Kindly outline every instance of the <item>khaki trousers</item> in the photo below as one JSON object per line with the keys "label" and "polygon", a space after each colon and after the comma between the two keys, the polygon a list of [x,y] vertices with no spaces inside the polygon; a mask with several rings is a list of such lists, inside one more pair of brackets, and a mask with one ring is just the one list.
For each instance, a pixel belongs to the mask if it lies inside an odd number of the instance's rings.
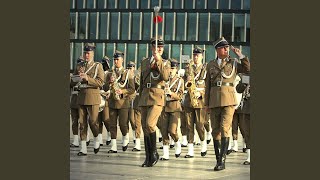
{"label": "khaki trousers", "polygon": [[141,107],[141,123],[144,135],[147,136],[152,133],[156,131],[156,127],[158,120],[159,117],[162,111],[163,107],[163,106],[154,105],[152,106],[147,106]]}
{"label": "khaki trousers", "polygon": [[203,108],[193,108],[185,107],[186,120],[188,133],[187,138],[188,136],[188,143],[193,143],[194,141],[194,124],[196,125],[196,129],[198,133],[200,140],[203,141],[205,137],[204,134],[205,130],[204,126],[205,120],[205,109]]}
{"label": "khaki trousers", "polygon": [[163,145],[169,145],[169,138],[168,134],[170,133],[170,135],[174,141],[175,142],[177,142],[179,139],[177,131],[178,123],[178,119],[180,115],[180,112],[164,112],[163,115],[163,117],[161,121],[161,132],[163,139]]}
{"label": "khaki trousers", "polygon": [[239,118],[239,125],[241,133],[243,136],[245,140],[246,146],[249,150],[250,148],[250,114],[238,114]]}
{"label": "khaki trousers", "polygon": [[79,134],[78,130],[79,132],[78,128],[79,130],[79,112],[78,108],[71,108],[71,115],[72,125],[72,129],[73,135],[77,135]]}
{"label": "khaki trousers", "polygon": [[231,135],[230,130],[231,132],[231,127],[233,116],[235,110],[234,106],[226,106],[222,107],[210,108],[210,116],[212,131],[212,135],[215,141],[216,140],[221,140],[221,137],[230,137]]}
{"label": "khaki trousers", "polygon": [[131,108],[129,110],[129,120],[133,131],[134,129],[136,138],[140,138],[142,129],[141,124],[141,114],[140,110],[135,109]]}
{"label": "khaki trousers", "polygon": [[128,114],[129,108],[117,109],[109,108],[110,122],[110,127],[111,139],[116,139],[117,137],[117,121],[119,118],[119,122],[120,130],[123,136],[125,136],[128,132],[129,123]]}
{"label": "khaki trousers", "polygon": [[80,137],[82,141],[85,141],[87,138],[87,133],[88,123],[89,121],[89,125],[94,137],[97,137],[99,132],[98,113],[99,115],[99,105],[80,105],[79,110],[79,114],[80,132]]}
{"label": "khaki trousers", "polygon": [[180,128],[182,136],[187,135],[187,128],[186,117],[184,109],[184,107],[182,112],[180,112]]}

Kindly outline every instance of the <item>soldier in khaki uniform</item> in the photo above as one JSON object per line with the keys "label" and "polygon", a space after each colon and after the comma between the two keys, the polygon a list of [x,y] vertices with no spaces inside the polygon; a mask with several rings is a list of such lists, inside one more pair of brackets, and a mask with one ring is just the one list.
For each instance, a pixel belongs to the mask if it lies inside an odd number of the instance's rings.
{"label": "soldier in khaki uniform", "polygon": [[206,68],[206,64],[202,64],[203,54],[204,50],[197,46],[193,49],[193,60],[186,66],[185,81],[185,87],[188,91],[184,101],[184,105],[188,132],[188,152],[185,158],[194,158],[194,135],[195,137],[194,128],[194,124],[196,125],[196,129],[200,139],[201,143],[201,156],[205,156],[207,152],[207,145],[205,141],[205,130],[204,126],[205,120],[205,113],[204,104],[205,88]]}
{"label": "soldier in khaki uniform", "polygon": [[130,96],[130,101],[129,118],[133,133],[133,140],[135,145],[132,151],[139,151],[141,150],[141,146],[140,139],[142,129],[141,124],[141,109],[138,105],[138,104],[140,97],[138,91],[139,93],[140,83],[140,70],[135,70],[135,64],[133,61],[129,61],[128,65],[127,63],[127,68],[131,73],[133,77],[135,85],[135,93]]}
{"label": "soldier in khaki uniform", "polygon": [[117,119],[119,119],[119,124],[122,135],[123,142],[122,146],[122,150],[126,152],[129,142],[129,137],[128,133],[129,127],[128,128],[129,122],[128,115],[130,106],[129,99],[130,95],[131,95],[135,92],[135,88],[134,81],[128,70],[123,68],[124,53],[120,51],[116,50],[113,56],[114,60],[115,68],[111,70],[111,76],[107,84],[111,84],[110,85],[109,93],[110,91],[109,102],[110,127],[111,137],[111,148],[107,153],[117,153],[117,141],[116,143],[117,135]]}
{"label": "soldier in khaki uniform", "polygon": [[[237,111],[237,117],[236,117],[239,121],[239,127],[242,135],[243,135],[245,143],[246,143],[247,147],[247,158],[244,162],[243,164],[246,165],[250,165],[250,85],[249,81],[245,82],[246,81],[243,81],[237,85],[236,89],[238,93],[242,93],[243,94],[242,98],[241,105],[236,111]],[[242,79],[244,79],[244,75],[242,75]],[[249,77],[249,75],[245,75],[245,76]]]}
{"label": "soldier in khaki uniform", "polygon": [[110,61],[109,57],[105,56],[104,56],[101,61],[103,67],[104,73],[104,81],[105,83],[102,89],[101,90],[101,94],[103,97],[105,101],[105,105],[102,110],[99,114],[99,135],[97,136],[101,136],[99,138],[99,140],[101,147],[103,143],[102,137],[103,123],[107,131],[106,134],[106,145],[109,145],[111,142],[110,126],[109,111],[108,99],[106,97],[107,93],[106,93],[109,89],[109,85],[106,80],[109,76],[108,76],[109,74],[108,73],[110,69]]}
{"label": "soldier in khaki uniform", "polygon": [[[235,105],[237,104],[234,86],[233,83],[235,80],[237,73],[245,73],[250,71],[250,64],[248,58],[243,55],[240,50],[236,48],[232,48],[236,55],[238,55],[241,62],[242,63],[238,63],[237,59],[229,57],[229,44],[223,37],[219,39],[213,44],[217,53],[217,57],[215,60],[211,60],[207,66],[206,84],[205,105],[208,112],[210,108],[210,117],[212,129],[212,136],[214,140],[214,146],[216,157],[217,163],[214,169],[215,171],[219,171],[225,169],[225,162],[228,145],[229,141],[232,119],[235,109]],[[219,152],[219,141],[221,138],[221,147]]]}
{"label": "soldier in khaki uniform", "polygon": [[171,59],[170,64],[171,62],[171,71],[170,75],[169,80],[166,84],[165,90],[166,100],[166,104],[163,113],[163,117],[161,121],[161,134],[163,134],[163,156],[159,160],[169,160],[169,133],[175,144],[175,157],[179,157],[181,153],[181,145],[179,139],[177,130],[178,122],[179,117],[182,110],[181,105],[181,101],[184,91],[184,82],[182,78],[178,76],[177,71],[178,64],[179,64],[177,60]]}
{"label": "soldier in khaki uniform", "polygon": [[94,138],[94,153],[98,153],[100,148],[100,144],[97,137],[99,132],[98,116],[99,110],[99,106],[101,102],[100,88],[102,88],[104,81],[104,74],[103,69],[101,63],[94,62],[94,52],[95,46],[90,43],[86,43],[84,47],[84,55],[85,63],[84,67],[80,68],[80,70],[76,72],[79,76],[81,80],[81,84],[78,86],[80,89],[78,96],[79,112],[80,134],[81,140],[81,149],[77,156],[87,156],[87,149],[86,140],[87,136],[88,120],[89,122],[90,128],[93,134]]}
{"label": "soldier in khaki uniform", "polygon": [[141,95],[139,105],[141,108],[141,119],[142,127],[144,135],[144,139],[146,158],[142,166],[143,167],[145,166],[150,167],[155,165],[158,161],[159,157],[156,146],[156,126],[158,119],[165,104],[165,98],[164,91],[165,81],[169,81],[170,69],[170,62],[164,63],[163,58],[160,56],[163,54],[164,46],[164,42],[161,36],[156,38],[152,38],[151,41],[152,56],[141,61],[141,65],[140,86],[140,90],[139,94]]}
{"label": "soldier in khaki uniform", "polygon": [[[77,84],[75,82],[71,81],[70,80],[71,95],[70,108],[72,124],[73,139],[73,143],[70,144],[70,147],[79,147],[79,134],[78,136],[79,123],[78,118],[79,120],[79,106],[77,102],[78,93],[79,93],[77,88],[73,87]],[[83,62],[84,60],[82,56],[80,56],[77,61],[77,64]],[[79,66],[76,67],[79,69]]]}

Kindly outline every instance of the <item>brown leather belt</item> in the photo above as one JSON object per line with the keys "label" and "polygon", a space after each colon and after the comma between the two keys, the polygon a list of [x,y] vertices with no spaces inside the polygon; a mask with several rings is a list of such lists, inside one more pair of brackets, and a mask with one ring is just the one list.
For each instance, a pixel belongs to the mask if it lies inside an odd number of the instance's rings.
{"label": "brown leather belt", "polygon": [[217,81],[219,82],[212,83],[211,86],[215,87],[228,86],[234,86],[233,83],[225,82]]}

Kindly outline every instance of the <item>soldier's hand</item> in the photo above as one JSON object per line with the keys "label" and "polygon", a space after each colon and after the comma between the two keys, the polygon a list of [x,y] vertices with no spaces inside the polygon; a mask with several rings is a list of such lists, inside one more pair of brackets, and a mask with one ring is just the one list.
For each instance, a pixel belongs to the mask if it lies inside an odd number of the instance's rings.
{"label": "soldier's hand", "polygon": [[153,56],[155,61],[156,62],[162,59],[160,54],[157,52],[153,52]]}
{"label": "soldier's hand", "polygon": [[119,94],[123,94],[122,90],[120,89],[119,89],[115,91],[117,92],[115,93]]}
{"label": "soldier's hand", "polygon": [[239,57],[240,57],[244,56],[239,48],[236,48],[232,46],[230,46],[232,51]]}
{"label": "soldier's hand", "polygon": [[86,81],[88,81],[88,78],[87,74],[83,73],[80,73],[80,78]]}

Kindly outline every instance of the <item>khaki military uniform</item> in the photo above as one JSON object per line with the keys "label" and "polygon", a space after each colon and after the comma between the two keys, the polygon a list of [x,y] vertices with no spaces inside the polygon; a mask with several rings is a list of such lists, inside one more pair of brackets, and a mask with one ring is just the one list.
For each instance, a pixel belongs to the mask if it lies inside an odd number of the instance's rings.
{"label": "khaki military uniform", "polygon": [[242,107],[239,107],[236,111],[236,117],[239,121],[239,125],[241,133],[243,136],[246,144],[246,148],[249,149],[250,149],[250,97],[246,97],[248,98],[244,98]]}
{"label": "khaki military uniform", "polygon": [[[103,109],[99,114],[99,133],[103,134],[102,133],[103,127],[103,123],[108,132],[110,132],[110,125],[109,108],[109,100],[105,98],[105,105]],[[107,80],[110,78],[111,73],[109,71],[105,71],[105,76],[104,81],[105,83],[102,89],[103,91],[102,95],[103,94],[109,90],[109,85]]]}
{"label": "khaki military uniform", "polygon": [[[70,108],[72,124],[72,129],[73,135],[78,135],[79,127],[79,106],[77,102],[78,94],[79,92],[73,87],[77,84],[74,82],[70,81],[71,98],[70,101]],[[78,71],[77,69],[76,71]]]}
{"label": "khaki military uniform", "polygon": [[178,122],[179,116],[180,118],[180,113],[182,110],[181,104],[181,100],[183,96],[184,90],[184,80],[176,75],[171,79],[171,77],[169,81],[169,85],[171,92],[172,92],[171,97],[167,95],[166,100],[166,104],[164,109],[160,127],[161,127],[161,132],[163,139],[163,145],[169,145],[169,138],[168,133],[170,133],[170,135],[176,143],[179,139],[177,131]]}
{"label": "khaki military uniform", "polygon": [[[129,98],[131,99],[130,102],[131,107],[129,111],[129,118],[132,128],[135,132],[135,136],[136,138],[140,138],[141,134],[142,127],[141,126],[141,109],[138,105],[140,98],[139,92],[140,84],[139,86],[140,81],[138,77],[134,76],[135,86],[135,93]],[[137,76],[139,76],[138,74]]]}
{"label": "khaki military uniform", "polygon": [[140,96],[139,105],[141,108],[141,118],[142,128],[145,135],[148,135],[156,131],[156,126],[158,119],[165,104],[165,98],[164,91],[165,81],[169,81],[170,67],[170,63],[168,60],[165,64],[162,59],[156,62],[156,69],[151,69],[151,58],[147,58],[142,60],[141,64],[140,87],[140,93],[139,91]]}
{"label": "khaki military uniform", "polygon": [[[120,87],[123,93],[124,94],[120,95],[120,100],[116,100],[114,97],[115,95],[112,90],[111,93],[109,99],[109,107],[110,123],[110,127],[111,139],[116,139],[117,137],[117,120],[119,117],[119,124],[123,137],[124,135],[125,137],[128,132],[129,126],[128,127],[129,123],[128,115],[130,106],[129,97],[129,96],[133,94],[135,90],[135,87],[133,78],[128,75],[128,79],[127,77],[128,71],[122,67],[118,70],[111,70],[112,72],[116,74],[116,79],[120,78],[117,82],[121,84],[127,83],[123,86],[125,87]],[[111,84],[110,89],[111,91],[112,89],[112,85]],[[110,84],[110,81],[107,81],[108,84]],[[125,82],[126,80],[127,78],[127,82]]]}
{"label": "khaki military uniform", "polygon": [[99,106],[101,102],[100,88],[102,88],[104,81],[104,72],[101,63],[91,61],[87,63],[84,70],[88,76],[88,81],[84,82],[83,81],[79,87],[80,89],[78,96],[79,112],[80,135],[82,141],[86,140],[87,136],[87,129],[88,125],[87,116],[88,118],[90,127],[94,136],[97,137],[99,132],[98,116],[99,110]]}
{"label": "khaki military uniform", "polygon": [[[235,110],[235,106],[237,103],[236,99],[235,90],[233,86],[237,73],[245,73],[250,70],[250,66],[249,61],[247,57],[241,58],[241,64],[237,62],[237,59],[232,58],[228,57],[223,61],[221,62],[221,66],[218,65],[217,60],[211,60],[207,66],[207,75],[205,83],[206,87],[205,104],[210,110],[210,116],[212,131],[212,135],[215,140],[219,140],[223,137],[230,137],[230,131],[233,115]],[[232,75],[230,78],[223,78],[221,74],[223,72],[227,76]],[[234,73],[231,75],[231,74],[234,66]]]}
{"label": "khaki military uniform", "polygon": [[[200,93],[201,94],[200,98],[197,99],[198,105],[199,106],[193,107],[191,104],[191,100],[189,92],[187,93],[184,101],[184,105],[186,118],[187,127],[188,135],[188,143],[193,143],[194,141],[194,124],[196,124],[196,129],[198,133],[199,137],[201,141],[204,141],[205,137],[205,132],[204,125],[206,120],[205,117],[204,101],[205,93],[205,88],[206,68],[206,64],[200,64],[199,66],[193,65],[192,66],[194,74],[197,89]],[[188,70],[188,66],[186,67],[185,82],[187,82],[187,77],[190,76],[190,72]]]}

